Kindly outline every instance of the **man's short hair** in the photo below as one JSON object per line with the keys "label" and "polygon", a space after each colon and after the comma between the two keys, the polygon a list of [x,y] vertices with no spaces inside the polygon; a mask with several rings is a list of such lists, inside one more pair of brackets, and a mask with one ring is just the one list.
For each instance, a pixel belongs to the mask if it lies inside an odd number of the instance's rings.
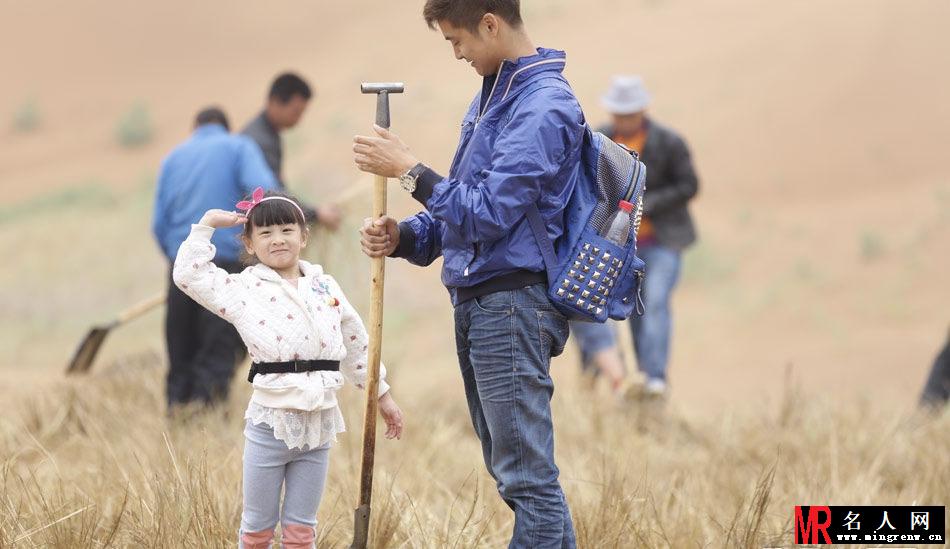
{"label": "man's short hair", "polygon": [[486,13],[491,13],[500,18],[514,28],[520,28],[523,23],[520,12],[520,0],[427,0],[423,10],[423,17],[430,28],[435,29],[438,21],[445,20],[457,27],[463,28],[474,33],[477,29],[480,22]]}
{"label": "man's short hair", "polygon": [[295,96],[299,96],[308,101],[312,97],[312,92],[310,87],[304,79],[295,73],[287,72],[276,77],[272,84],[268,95],[269,99],[275,99],[282,103],[287,103]]}
{"label": "man's short hair", "polygon": [[201,110],[195,117],[195,128],[209,124],[218,124],[222,126],[227,130],[230,131],[230,127],[227,116],[221,108],[217,107],[208,107]]}

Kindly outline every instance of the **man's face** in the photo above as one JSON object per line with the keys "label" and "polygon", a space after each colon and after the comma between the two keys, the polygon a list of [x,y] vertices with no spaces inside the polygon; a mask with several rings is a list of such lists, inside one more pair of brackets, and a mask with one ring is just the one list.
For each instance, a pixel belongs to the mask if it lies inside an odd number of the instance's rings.
{"label": "man's face", "polygon": [[645,113],[643,111],[632,114],[613,115],[613,122],[614,132],[618,135],[629,136],[636,135],[642,128],[644,123]]}
{"label": "man's face", "polygon": [[293,95],[285,104],[276,98],[269,99],[267,108],[269,120],[280,130],[290,129],[297,125],[308,105],[308,100],[299,95]]}
{"label": "man's face", "polygon": [[438,21],[438,25],[443,35],[452,45],[456,59],[467,61],[480,76],[488,76],[497,72],[503,58],[498,52],[498,20],[493,16],[487,15],[482,20],[474,33],[462,27],[457,27],[450,22],[445,20]]}

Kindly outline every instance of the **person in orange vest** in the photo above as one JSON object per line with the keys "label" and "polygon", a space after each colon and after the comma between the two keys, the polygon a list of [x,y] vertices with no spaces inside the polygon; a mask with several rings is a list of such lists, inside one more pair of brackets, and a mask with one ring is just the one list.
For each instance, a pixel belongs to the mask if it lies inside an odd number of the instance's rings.
{"label": "person in orange vest", "polygon": [[[638,152],[647,169],[646,191],[644,195],[644,212],[637,239],[638,254],[646,263],[643,297],[646,306],[644,316],[630,320],[639,370],[647,377],[643,389],[647,395],[662,396],[668,391],[667,371],[672,328],[671,297],[680,276],[682,252],[696,241],[697,234],[687,205],[698,193],[698,180],[686,142],[677,133],[646,115],[651,98],[640,76],[615,76],[607,93],[602,98],[602,104],[612,117],[612,123],[599,130],[618,143]],[[621,396],[629,393],[631,385],[625,374],[616,339],[615,328],[610,324],[573,322],[571,328],[579,345],[585,369],[602,374],[608,379],[615,393]]]}

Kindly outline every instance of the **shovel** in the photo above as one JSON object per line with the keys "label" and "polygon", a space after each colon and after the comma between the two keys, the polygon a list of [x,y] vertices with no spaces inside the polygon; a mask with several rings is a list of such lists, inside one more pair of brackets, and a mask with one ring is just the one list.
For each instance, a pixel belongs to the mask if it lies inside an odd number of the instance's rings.
{"label": "shovel", "polygon": [[[354,540],[349,549],[366,549],[368,540],[375,450],[376,422],[378,406],[378,386],[380,365],[383,311],[383,298],[385,257],[372,258],[372,277],[368,359],[368,380],[366,386],[366,396],[367,400],[364,421],[359,498],[359,504],[354,515]],[[403,93],[404,87],[402,83],[363,83],[361,89],[362,93],[377,93],[376,124],[384,128],[390,128],[389,93]],[[376,176],[374,183],[373,206],[373,217],[378,218],[387,213],[386,177]]]}
{"label": "shovel", "polygon": [[88,372],[99,350],[110,331],[117,327],[143,315],[159,306],[165,302],[165,293],[156,295],[133,306],[123,311],[112,321],[106,324],[93,327],[87,334],[73,355],[66,370],[66,374],[83,374]]}

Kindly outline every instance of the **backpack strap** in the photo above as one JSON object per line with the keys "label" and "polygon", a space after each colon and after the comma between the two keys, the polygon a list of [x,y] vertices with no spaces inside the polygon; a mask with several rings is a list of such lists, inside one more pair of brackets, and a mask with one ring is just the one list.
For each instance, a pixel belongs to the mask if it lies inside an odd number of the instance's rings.
{"label": "backpack strap", "polygon": [[540,249],[547,273],[549,286],[555,281],[558,275],[558,259],[552,241],[548,236],[544,222],[536,203],[531,203],[526,212],[526,217],[528,221]]}

